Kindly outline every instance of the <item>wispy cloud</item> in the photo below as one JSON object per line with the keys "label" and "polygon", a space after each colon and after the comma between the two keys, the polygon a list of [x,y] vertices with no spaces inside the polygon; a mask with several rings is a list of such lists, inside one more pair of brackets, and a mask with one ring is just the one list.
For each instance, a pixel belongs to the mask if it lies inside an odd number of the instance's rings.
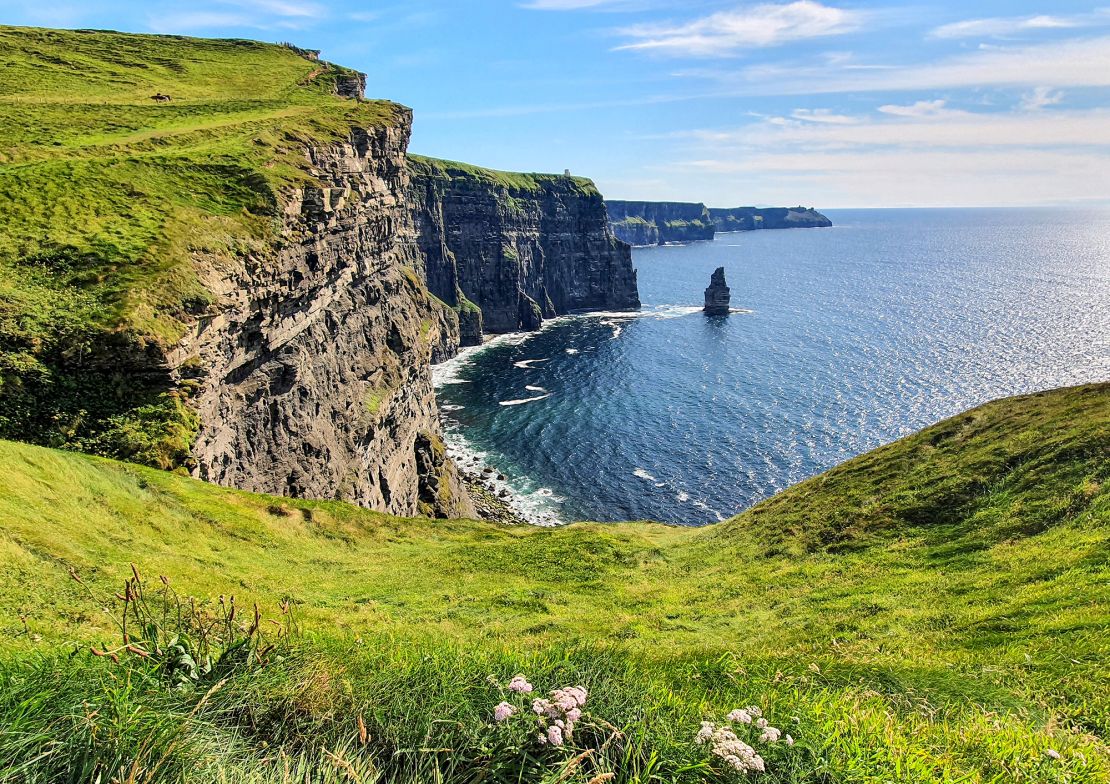
{"label": "wispy cloud", "polygon": [[731,130],[708,129],[673,134],[676,158],[666,166],[673,178],[688,174],[708,193],[732,188],[738,176],[746,183],[746,192],[763,201],[809,202],[885,206],[963,204],[1025,204],[1110,198],[1110,170],[1103,164],[1110,150],[1110,110],[977,112],[957,110],[938,100],[902,106],[886,105],[842,123],[816,123],[790,116],[765,117]]}
{"label": "wispy cloud", "polygon": [[946,108],[942,100],[920,113],[911,107],[880,106],[877,113],[851,117],[849,122],[813,123],[788,117],[767,117],[733,130],[700,130],[680,132],[672,136],[702,143],[718,153],[734,153],[738,158],[764,147],[781,148],[785,145],[808,150],[855,150],[863,152],[892,148],[964,150],[1004,148],[1110,148],[1110,109],[1042,112],[971,112]]}
{"label": "wispy cloud", "polygon": [[835,113],[828,109],[823,108],[813,109],[800,109],[793,110],[791,118],[798,121],[837,125],[854,124],[859,120],[856,117]]}
{"label": "wispy cloud", "polygon": [[325,7],[311,0],[219,0],[215,3],[198,3],[190,10],[150,14],[148,25],[151,30],[162,33],[222,30],[232,28],[247,28],[261,30],[286,29],[304,29],[328,14]]}
{"label": "wispy cloud", "polygon": [[748,49],[774,46],[793,41],[842,34],[858,29],[862,25],[863,13],[825,5],[814,0],[797,0],[786,4],[766,4],[720,12],[685,23],[643,24],[627,27],[617,32],[632,41],[615,48],[619,50],[637,50],[672,56],[707,57],[733,54]]}
{"label": "wispy cloud", "polygon": [[989,87],[1110,87],[1110,35],[978,50],[932,62],[899,65],[870,70],[835,68],[824,62],[808,66],[794,62],[753,66],[736,70],[713,69],[691,69],[681,72],[680,76],[714,82],[738,95],[778,95]]}
{"label": "wispy cloud", "polygon": [[1038,15],[1018,17],[1000,17],[973,19],[944,25],[934,29],[931,33],[932,37],[941,38],[995,37],[1004,37],[1039,31],[1067,29],[1110,24],[1110,14],[1103,10],[1092,13],[1067,16],[1053,15]]}
{"label": "wispy cloud", "polygon": [[908,105],[889,104],[878,107],[879,113],[900,117],[937,119],[942,118],[948,118],[966,113],[946,108],[948,101],[941,99],[926,101],[918,101]]}
{"label": "wispy cloud", "polygon": [[1031,92],[1023,96],[1020,106],[1024,111],[1038,111],[1046,107],[1058,104],[1062,101],[1064,96],[1062,92],[1052,90],[1046,87],[1037,87]]}

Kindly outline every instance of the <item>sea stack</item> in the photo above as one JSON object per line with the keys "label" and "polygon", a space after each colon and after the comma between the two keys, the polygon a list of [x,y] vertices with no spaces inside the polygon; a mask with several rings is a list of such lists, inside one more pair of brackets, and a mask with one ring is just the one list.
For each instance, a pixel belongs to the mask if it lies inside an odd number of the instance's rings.
{"label": "sea stack", "polygon": [[704,312],[708,315],[727,315],[730,311],[730,290],[726,283],[723,267],[718,267],[712,274],[710,285],[705,291],[705,299]]}

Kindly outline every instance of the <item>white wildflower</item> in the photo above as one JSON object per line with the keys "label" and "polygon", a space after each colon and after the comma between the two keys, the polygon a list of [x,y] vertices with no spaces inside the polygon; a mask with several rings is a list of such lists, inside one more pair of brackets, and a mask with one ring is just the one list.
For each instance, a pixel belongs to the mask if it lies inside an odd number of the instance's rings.
{"label": "white wildflower", "polygon": [[517,675],[513,677],[508,686],[509,690],[516,693],[531,693],[535,688],[527,681],[523,675]]}
{"label": "white wildflower", "polygon": [[494,718],[496,722],[503,722],[516,712],[516,708],[512,705],[503,701],[494,708]]}
{"label": "white wildflower", "polygon": [[795,742],[790,734],[786,734],[783,739],[783,742],[788,746],[793,746]]}
{"label": "white wildflower", "polygon": [[731,722],[737,722],[745,724],[752,724],[752,717],[750,713],[743,709],[735,709],[726,716],[726,719]]}
{"label": "white wildflower", "polygon": [[762,729],[768,727],[768,721],[764,718],[760,718],[756,720],[755,725],[758,728]]}
{"label": "white wildflower", "polygon": [[771,726],[767,726],[764,730],[760,737],[760,741],[766,743],[773,743],[778,741],[781,735],[781,730]]}
{"label": "white wildflower", "polygon": [[712,722],[703,721],[699,730],[695,737],[695,742],[700,745],[703,745],[711,739],[715,730],[715,726]]}
{"label": "white wildflower", "polygon": [[745,710],[752,716],[757,718],[763,716],[762,710],[757,706],[748,706]]}
{"label": "white wildflower", "polygon": [[747,761],[749,769],[757,771],[761,773],[765,772],[765,764],[763,759],[759,755],[755,755]]}
{"label": "white wildflower", "polygon": [[1061,759],[1061,754],[1057,751],[1053,749],[1049,748],[1050,749],[1045,749],[1044,754],[1053,760],[1057,760]]}

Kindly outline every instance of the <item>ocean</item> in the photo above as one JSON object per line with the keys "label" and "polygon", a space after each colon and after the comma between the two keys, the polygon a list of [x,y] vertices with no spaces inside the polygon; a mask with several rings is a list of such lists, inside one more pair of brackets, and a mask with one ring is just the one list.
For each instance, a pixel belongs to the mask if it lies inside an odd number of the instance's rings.
{"label": "ocean", "polygon": [[[537,333],[501,336],[434,369],[450,452],[467,467],[491,466],[505,475],[517,510],[537,524],[646,519],[697,526],[728,518],[774,493],[861,453],[993,398],[1110,378],[1110,209],[826,210],[835,227],[721,234],[712,242],[633,250],[644,308],[638,313],[596,313],[557,318]],[[710,273],[723,265],[737,314],[708,318],[700,310]]]}

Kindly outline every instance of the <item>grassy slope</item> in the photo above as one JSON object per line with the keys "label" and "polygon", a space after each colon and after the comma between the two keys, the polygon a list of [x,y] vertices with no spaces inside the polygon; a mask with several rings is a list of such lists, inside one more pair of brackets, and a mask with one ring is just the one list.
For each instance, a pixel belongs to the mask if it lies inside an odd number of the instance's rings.
{"label": "grassy slope", "polygon": [[[1095,385],[992,403],[842,465],[712,529],[692,530],[648,524],[576,525],[556,530],[499,528],[479,523],[395,520],[344,505],[268,499],[110,461],[8,443],[0,444],[4,483],[0,493],[0,631],[9,662],[26,661],[27,653],[109,635],[102,612],[65,571],[72,565],[101,596],[120,583],[131,560],[200,596],[231,592],[272,605],[281,597],[294,597],[310,638],[285,677],[265,691],[231,691],[334,743],[350,737],[354,711],[374,716],[374,755],[428,742],[426,734],[471,760],[488,741],[486,675],[506,678],[517,670],[588,681],[606,718],[637,730],[623,761],[609,760],[630,781],[655,764],[662,779],[713,778],[707,770],[676,772],[696,757],[689,740],[699,719],[756,700],[781,716],[798,715],[800,745],[774,765],[778,779],[794,781],[1105,781],[1110,779],[1110,639],[1110,385]],[[251,733],[208,721],[188,737],[235,739],[237,764],[260,754]],[[124,700],[129,711],[165,698],[138,690]],[[346,674],[343,687],[320,683],[318,669]],[[457,729],[430,724],[434,718],[457,719]],[[1057,763],[1041,753],[1051,746],[1065,756]],[[54,660],[48,667],[88,667]],[[198,699],[184,695],[181,711]]]}
{"label": "grassy slope", "polygon": [[[95,367],[96,356],[110,354],[113,364],[141,353],[144,345],[172,343],[211,300],[198,277],[197,265],[219,266],[222,259],[247,252],[264,257],[277,237],[279,192],[306,179],[303,143],[345,137],[352,125],[370,126],[394,121],[398,107],[388,103],[346,101],[330,94],[339,69],[306,59],[287,47],[238,41],[0,27],[0,434],[46,444],[96,448],[90,441],[106,417],[152,401],[160,381],[145,379],[141,359],[126,379]],[[168,104],[151,100],[156,92],[172,96]]]}

